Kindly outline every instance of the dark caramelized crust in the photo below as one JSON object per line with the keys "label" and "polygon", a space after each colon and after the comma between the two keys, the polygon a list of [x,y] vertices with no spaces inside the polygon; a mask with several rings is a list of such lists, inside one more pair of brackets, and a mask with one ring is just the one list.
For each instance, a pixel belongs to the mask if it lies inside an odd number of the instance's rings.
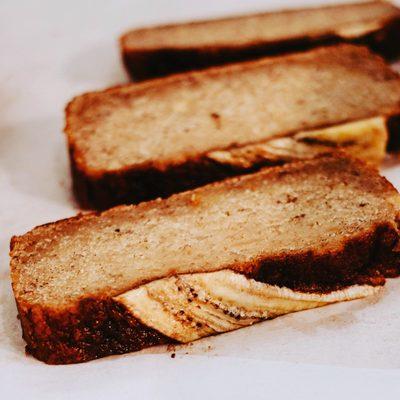
{"label": "dark caramelized crust", "polygon": [[19,315],[23,331],[23,338],[27,342],[26,351],[38,359],[49,364],[60,364],[79,363],[106,356],[136,351],[152,346],[174,343],[173,340],[142,324],[137,320],[118,303],[108,299],[87,299],[80,302],[77,309],[58,311],[37,307],[26,307],[22,305],[18,305]]}
{"label": "dark caramelized crust", "polygon": [[81,207],[88,209],[103,210],[122,204],[135,204],[160,197],[165,198],[173,194],[193,189],[206,184],[219,181],[226,178],[257,171],[262,167],[274,164],[266,163],[260,163],[247,168],[225,165],[210,160],[205,157],[189,160],[179,165],[172,164],[163,170],[151,167],[145,168],[123,168],[118,171],[106,172],[97,176],[91,176],[82,171],[77,164],[73,149],[70,147],[70,164],[73,181],[73,191]]}

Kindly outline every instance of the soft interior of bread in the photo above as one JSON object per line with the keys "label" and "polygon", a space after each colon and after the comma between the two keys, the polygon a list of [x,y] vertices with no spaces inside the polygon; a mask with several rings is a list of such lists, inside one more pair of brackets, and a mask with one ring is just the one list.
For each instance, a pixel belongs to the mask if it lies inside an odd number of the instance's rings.
{"label": "soft interior of bread", "polygon": [[316,254],[341,252],[347,241],[372,230],[379,223],[395,226],[397,210],[392,201],[398,194],[385,179],[346,160],[328,158],[264,170],[259,173],[203,187],[191,192],[182,193],[165,200],[114,208],[99,215],[89,215],[40,227],[14,241],[11,261],[14,291],[19,302],[46,305],[72,304],[84,296],[114,296],[152,280],[182,273],[216,271],[224,268],[239,269],[247,263],[254,264],[256,259],[279,256],[286,257],[296,253],[312,251]]}
{"label": "soft interior of bread", "polygon": [[138,85],[130,85],[102,92],[92,93],[76,98],[71,104],[67,113],[67,133],[74,150],[74,157],[79,167],[89,174],[151,164],[157,168],[181,162],[207,152],[256,142],[302,130],[308,130],[395,112],[400,105],[400,79],[382,60],[365,49],[354,46],[344,45],[331,48],[324,48],[301,54],[217,69],[201,73],[195,73]]}
{"label": "soft interior of bread", "polygon": [[391,4],[377,1],[363,3],[331,6],[306,9],[266,13],[218,20],[203,21],[187,24],[180,24],[132,31],[125,35],[122,42],[126,50],[169,48],[186,48],[208,46],[222,46],[235,47],[259,42],[285,40],[292,38],[336,33],[343,36],[362,34],[380,28],[381,23],[388,19],[399,16],[399,11]]}

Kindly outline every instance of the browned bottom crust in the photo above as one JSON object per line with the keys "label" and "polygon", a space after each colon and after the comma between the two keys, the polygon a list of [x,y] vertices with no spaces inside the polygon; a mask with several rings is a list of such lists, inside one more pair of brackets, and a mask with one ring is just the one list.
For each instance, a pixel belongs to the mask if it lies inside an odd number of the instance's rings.
{"label": "browned bottom crust", "polygon": [[133,80],[140,81],[192,70],[204,69],[208,67],[260,58],[265,56],[278,55],[294,52],[308,50],[316,46],[336,44],[345,42],[366,45],[374,51],[389,59],[394,59],[400,55],[400,48],[398,44],[400,40],[400,19],[392,19],[386,26],[379,30],[354,39],[346,40],[334,34],[317,37],[311,37],[307,36],[274,43],[257,43],[240,48],[236,47],[213,47],[186,49],[165,49],[142,51],[122,51],[123,61],[128,72]]}
{"label": "browned bottom crust", "polygon": [[37,306],[25,309],[22,305],[18,307],[23,333],[23,338],[27,342],[26,351],[36,358],[49,364],[66,364],[83,362],[103,357],[141,350],[147,347],[171,343],[175,341],[144,325],[134,318],[119,304],[111,299],[88,299],[80,302],[78,309],[64,311],[56,314],[50,311]]}
{"label": "browned bottom crust", "polygon": [[[142,324],[128,313],[123,306],[108,298],[88,298],[81,301],[76,309],[61,310],[57,312],[38,306],[18,304],[24,339],[27,343],[27,351],[40,360],[50,364],[59,364],[78,363],[110,355],[136,351],[152,346],[176,342],[157,331]],[[399,276],[400,270],[400,255],[397,251],[398,233],[392,226],[380,225],[372,232],[362,235],[348,243],[339,253],[326,253],[322,255],[306,253],[272,259],[258,261],[257,266],[250,275],[244,267],[242,273],[262,282],[289,287],[296,290],[308,292],[328,292],[356,284],[384,285],[385,277]]]}
{"label": "browned bottom crust", "polygon": [[[121,204],[133,204],[154,199],[160,197],[165,198],[173,194],[192,189],[233,176],[255,172],[264,167],[273,165],[271,161],[259,162],[248,168],[243,168],[222,164],[205,157],[191,160],[179,165],[173,165],[162,171],[152,168],[143,169],[127,168],[115,172],[105,173],[97,177],[90,177],[76,165],[73,149],[70,147],[70,162],[73,184],[73,190],[76,198],[82,208],[102,210]],[[398,151],[400,147],[400,116],[393,116],[388,119],[387,124],[390,138],[388,150],[393,151]]]}

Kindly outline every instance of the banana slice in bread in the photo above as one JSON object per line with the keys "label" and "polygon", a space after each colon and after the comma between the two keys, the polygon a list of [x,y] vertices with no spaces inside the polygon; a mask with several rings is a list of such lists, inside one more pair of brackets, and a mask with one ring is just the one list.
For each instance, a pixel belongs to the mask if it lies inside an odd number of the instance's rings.
{"label": "banana slice in bread", "polygon": [[356,285],[326,293],[311,293],[295,291],[288,288],[275,286],[259,282],[229,270],[224,270],[216,272],[180,275],[176,277],[160,279],[129,291],[114,298],[118,302],[124,305],[134,318],[169,337],[183,343],[199,339],[203,337],[234,330],[251,325],[262,320],[272,318],[289,313],[315,308],[341,301],[348,301],[374,295],[380,290],[379,286],[375,287],[370,285]]}
{"label": "banana slice in bread", "polygon": [[323,153],[338,149],[342,150],[353,156],[375,165],[379,165],[385,157],[388,138],[386,119],[381,116],[314,130],[300,132],[292,136],[272,139],[263,143],[253,144],[228,150],[212,151],[207,154],[208,158],[219,163],[245,169],[250,168],[254,165],[267,163],[276,164],[313,158]]}

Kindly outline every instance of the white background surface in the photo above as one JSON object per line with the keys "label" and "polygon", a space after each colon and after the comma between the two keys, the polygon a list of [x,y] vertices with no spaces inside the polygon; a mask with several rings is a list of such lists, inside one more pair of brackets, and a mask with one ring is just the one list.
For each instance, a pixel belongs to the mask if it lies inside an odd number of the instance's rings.
{"label": "white background surface", "polygon": [[[400,279],[390,281],[379,297],[290,315],[239,331],[200,341],[192,345],[174,349],[159,348],[73,366],[48,366],[26,356],[9,282],[8,247],[12,234],[22,234],[36,225],[73,215],[78,211],[71,196],[67,155],[63,134],[64,106],[74,95],[128,81],[120,63],[117,38],[125,29],[146,24],[221,15],[299,5],[323,3],[312,1],[161,0],[133,1],[0,1],[0,316],[0,398],[15,398],[115,398],[215,398],[310,398],[321,397],[325,399],[364,398],[400,398]],[[392,160],[383,171],[391,181],[400,187],[400,169]],[[174,350],[177,355],[175,359],[169,357]]]}

